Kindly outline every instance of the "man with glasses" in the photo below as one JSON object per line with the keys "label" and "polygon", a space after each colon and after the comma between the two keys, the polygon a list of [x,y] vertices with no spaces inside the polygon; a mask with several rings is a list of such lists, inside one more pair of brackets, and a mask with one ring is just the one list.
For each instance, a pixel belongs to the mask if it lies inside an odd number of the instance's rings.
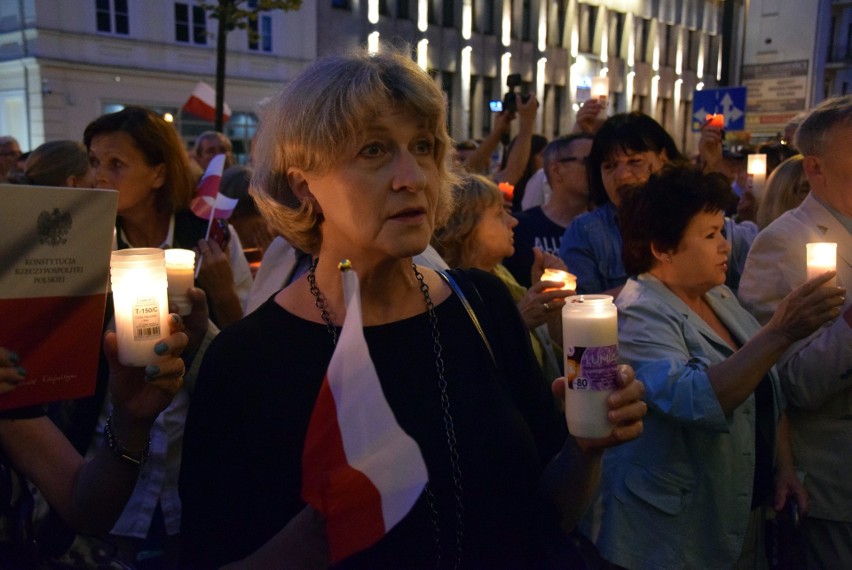
{"label": "man with glasses", "polygon": [[11,173],[15,170],[17,161],[21,154],[21,150],[18,142],[13,136],[0,136],[0,182],[7,182]]}
{"label": "man with glasses", "polygon": [[505,260],[504,264],[520,284],[526,287],[531,287],[531,272],[536,256],[535,248],[546,254],[557,255],[564,232],[572,220],[579,215],[588,211],[590,205],[588,184],[585,165],[592,145],[592,137],[585,134],[574,134],[558,138],[549,143],[543,151],[543,169],[552,193],[549,200],[542,206],[538,206],[514,214],[518,222],[515,232],[515,254]]}

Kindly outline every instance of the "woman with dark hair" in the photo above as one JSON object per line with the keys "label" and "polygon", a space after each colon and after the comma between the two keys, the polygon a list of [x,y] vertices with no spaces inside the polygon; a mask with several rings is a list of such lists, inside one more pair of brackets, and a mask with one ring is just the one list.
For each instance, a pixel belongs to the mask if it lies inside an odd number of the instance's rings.
{"label": "woman with dark hair", "polygon": [[[620,205],[622,189],[630,185],[641,184],[666,164],[682,165],[688,163],[670,135],[652,118],[640,112],[633,112],[613,115],[607,119],[595,136],[587,163],[590,197],[596,208],[574,220],[565,232],[560,247],[559,256],[577,277],[577,293],[618,292],[628,277],[622,261],[622,239],[615,210]],[[726,218],[724,234],[732,245],[728,283],[735,291],[749,247],[758,229],[753,225],[738,225]]]}
{"label": "woman with dark hair", "polygon": [[[195,216],[188,208],[194,189],[187,155],[173,126],[149,109],[131,106],[95,119],[85,128],[84,137],[97,188],[118,190],[115,248],[143,247],[199,249],[205,254],[198,284],[206,289],[191,288],[188,293],[193,302],[192,313],[185,318],[189,343],[185,358],[189,380],[154,423],[150,456],[124,511],[107,538],[125,561],[133,565],[144,540],[161,529],[165,539],[157,535],[159,549],[176,560],[180,515],[180,504],[177,487],[184,419],[189,405],[190,392],[202,353],[218,329],[208,322],[208,298],[211,314],[223,325],[242,316],[241,290],[247,293],[251,285],[251,274],[238,239],[234,237],[224,253],[212,240],[204,240],[208,222]],[[100,440],[112,405],[102,388],[93,397],[64,404],[60,420],[75,447],[85,452]],[[100,366],[98,385],[105,385],[106,367]],[[106,315],[107,323],[112,317],[111,312]]]}
{"label": "woman with dark hair", "polygon": [[88,125],[84,132],[84,139],[96,176],[96,187],[116,189],[119,193],[118,214],[116,223],[118,247],[197,248],[202,255],[199,284],[207,293],[212,321],[221,328],[242,317],[244,304],[251,286],[251,273],[238,238],[232,235],[225,252],[214,240],[205,240],[208,222],[194,215],[188,208],[195,189],[187,155],[173,126],[149,109],[129,106],[118,112],[101,116]]}
{"label": "woman with dark hair", "polygon": [[724,284],[729,246],[721,232],[729,185],[721,174],[705,175],[690,166],[667,167],[652,175],[645,185],[624,190],[618,212],[624,243],[624,263],[631,276],[618,297],[619,357],[631,364],[648,387],[644,399],[650,408],[643,437],[604,453],[599,526],[590,532],[605,558],[624,568],[762,567],[756,562],[764,556],[759,530],[764,520],[761,508],[770,501],[779,511],[790,494],[806,509],[806,495],[794,472],[788,434],[778,428],[784,403],[773,364],[788,346],[838,316],[843,290],[823,287],[834,271],[809,281],[786,297],[768,324],[762,329]]}

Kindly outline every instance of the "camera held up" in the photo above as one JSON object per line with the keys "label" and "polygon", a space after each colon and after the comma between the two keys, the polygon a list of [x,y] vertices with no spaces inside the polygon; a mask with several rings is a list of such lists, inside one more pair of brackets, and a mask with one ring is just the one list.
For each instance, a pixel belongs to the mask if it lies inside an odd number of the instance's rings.
{"label": "camera held up", "polygon": [[[507,86],[510,90],[505,94],[503,102],[503,110],[506,110],[510,112],[517,112],[517,108],[515,96],[515,88],[520,86],[522,82],[520,74],[517,73],[508,75],[507,80]],[[521,93],[521,99],[525,104],[529,99],[531,94],[525,93]]]}

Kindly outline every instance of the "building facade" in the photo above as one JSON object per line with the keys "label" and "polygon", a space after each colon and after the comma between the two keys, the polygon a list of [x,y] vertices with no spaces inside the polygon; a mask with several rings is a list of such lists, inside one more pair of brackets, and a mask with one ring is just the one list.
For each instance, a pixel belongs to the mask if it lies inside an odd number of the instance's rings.
{"label": "building facade", "polygon": [[[734,55],[743,52],[740,42],[745,14],[742,0],[304,0],[300,11],[266,13],[256,22],[257,38],[237,29],[229,33],[225,99],[234,112],[225,129],[244,156],[256,122],[258,104],[316,57],[364,44],[378,50],[385,43],[405,45],[448,95],[451,133],[458,140],[481,138],[491,129],[490,100],[503,99],[509,74],[521,74],[521,90],[535,94],[541,104],[538,131],[549,138],[571,130],[576,109],[606,77],[610,113],[638,109],[659,119],[688,153],[696,146],[690,118],[693,90],[716,86]],[[0,132],[16,135],[25,150],[57,138],[80,139],[85,125],[97,116],[126,104],[142,104],[171,115],[185,140],[212,126],[179,111],[198,80],[215,85],[216,22],[191,0],[5,0],[0,3]],[[725,25],[736,38],[723,43]]]}
{"label": "building facade", "polygon": [[[406,43],[421,66],[430,71],[448,95],[451,110],[450,127],[453,137],[459,140],[482,137],[492,125],[488,101],[504,97],[508,75],[521,74],[522,89],[535,94],[541,103],[538,131],[549,139],[572,128],[575,112],[590,93],[594,77],[608,78],[610,112],[641,110],[657,118],[687,150],[695,142],[689,118],[693,90],[717,84],[723,64],[722,42],[723,4],[721,0],[332,0],[320,3],[319,55],[359,44]],[[738,16],[742,15],[741,3],[736,3]]]}
{"label": "building facade", "polygon": [[[199,80],[215,86],[217,22],[191,0],[181,2],[161,0],[1,0],[0,5],[0,133],[15,135],[24,150],[33,149],[44,141],[59,139],[81,140],[86,125],[97,116],[129,104],[144,105],[172,118],[188,144],[201,132],[213,126],[180,111]],[[228,34],[225,100],[233,111],[225,130],[235,143],[235,150],[245,159],[255,127],[258,103],[278,91],[283,84],[316,57],[316,0],[304,0],[302,10],[290,12],[275,11],[262,15],[257,24],[259,36],[251,39],[246,30],[236,29]]]}
{"label": "building facade", "polygon": [[797,114],[831,96],[844,95],[852,92],[852,0],[751,0],[747,14],[741,81],[748,89],[747,128],[759,138],[782,131],[784,124]]}

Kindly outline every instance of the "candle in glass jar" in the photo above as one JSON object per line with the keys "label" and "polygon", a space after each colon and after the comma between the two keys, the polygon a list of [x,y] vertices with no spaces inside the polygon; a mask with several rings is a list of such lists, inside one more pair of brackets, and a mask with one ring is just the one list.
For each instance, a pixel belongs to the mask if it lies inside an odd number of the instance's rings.
{"label": "candle in glass jar", "polygon": [[617,310],[610,295],[577,295],[568,297],[562,311],[566,388],[565,411],[569,432],[576,437],[595,438],[607,437],[614,427],[607,417],[608,407],[605,400],[617,386]]}
{"label": "candle in glass jar", "polygon": [[192,304],[187,294],[188,289],[194,286],[195,256],[195,251],[184,249],[174,248],[165,250],[165,263],[167,275],[169,301],[178,306],[178,314],[185,316],[190,315],[192,308]]}
{"label": "candle in glass jar", "polygon": [[609,78],[606,76],[602,77],[598,76],[591,78],[591,97],[594,98],[605,101],[608,97],[609,93]]}
{"label": "candle in glass jar", "polygon": [[603,106],[598,115],[598,119],[606,119],[607,115],[606,109],[609,92],[609,80],[608,76],[599,77],[591,77],[591,88],[590,93],[591,97],[597,99],[600,103]]}
{"label": "candle in glass jar", "polygon": [[[806,243],[807,259],[807,278],[808,280],[821,275],[828,271],[836,269],[836,254],[837,244],[825,242]],[[836,277],[827,282],[824,286],[837,287]]]}
{"label": "candle in glass jar", "polygon": [[761,199],[765,185],[767,165],[767,155],[760,153],[748,155],[747,172],[749,176],[752,192],[756,199]]}
{"label": "candle in glass jar", "polygon": [[158,248],[132,248],[112,252],[110,267],[111,285],[113,296],[119,361],[126,366],[144,366],[157,362],[160,358],[154,351],[154,346],[168,333],[168,315],[167,280],[164,251]]}
{"label": "candle in glass jar", "polygon": [[566,290],[576,290],[576,276],[566,271],[557,269],[545,268],[540,281],[560,282],[564,285],[559,289]]}

